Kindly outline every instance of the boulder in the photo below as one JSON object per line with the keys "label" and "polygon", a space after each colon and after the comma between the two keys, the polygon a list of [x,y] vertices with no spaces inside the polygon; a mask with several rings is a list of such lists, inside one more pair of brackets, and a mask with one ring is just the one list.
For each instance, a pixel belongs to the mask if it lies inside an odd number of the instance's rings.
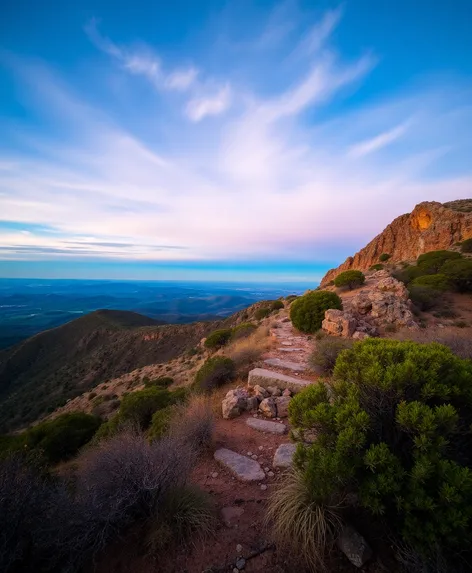
{"label": "boulder", "polygon": [[277,417],[277,411],[275,399],[273,397],[269,397],[262,400],[259,405],[259,409],[264,416],[269,418],[273,418]]}
{"label": "boulder", "polygon": [[249,397],[248,393],[245,389],[237,388],[229,391],[222,402],[222,414],[224,419],[230,419],[239,416],[243,411],[247,410],[248,405],[247,401]]}
{"label": "boulder", "polygon": [[284,391],[283,389],[282,396],[286,396],[290,397],[292,393],[291,392],[287,387]]}
{"label": "boulder", "polygon": [[264,360],[264,363],[271,366],[288,370],[291,370],[295,372],[302,372],[306,369],[306,365],[291,361],[285,360],[278,358],[270,358]]}
{"label": "boulder", "polygon": [[254,395],[257,397],[259,401],[262,401],[263,399],[268,397],[269,395],[268,391],[263,387],[259,385],[256,384],[253,388]]}
{"label": "boulder", "polygon": [[245,456],[239,454],[231,450],[224,448],[220,448],[214,452],[214,459],[224,466],[240,480],[244,482],[255,481],[260,481],[264,479],[265,475],[261,467],[258,462]]}
{"label": "boulder", "polygon": [[280,396],[275,398],[275,401],[277,413],[277,417],[284,418],[288,416],[288,406],[291,400],[291,396]]}
{"label": "boulder", "polygon": [[264,433],[270,433],[274,434],[281,435],[285,434],[288,428],[283,424],[266,420],[263,420],[255,418],[247,418],[246,423],[251,428]]}
{"label": "boulder", "polygon": [[291,466],[293,461],[293,457],[295,452],[297,448],[297,444],[291,443],[287,443],[285,444],[281,444],[277,449],[274,455],[273,462],[273,466],[276,468],[287,468]]}
{"label": "boulder", "polygon": [[322,322],[322,329],[332,335],[346,337],[350,337],[356,331],[357,322],[353,315],[348,312],[335,309],[330,309],[325,312],[325,318]]}
{"label": "boulder", "polygon": [[274,386],[269,386],[268,388],[267,386],[267,391],[270,395],[274,397],[282,395],[281,394],[281,390],[278,388]]}
{"label": "boulder", "polygon": [[247,404],[246,409],[248,411],[254,411],[258,409],[259,405],[259,401],[257,397],[255,396],[249,396],[247,400]]}
{"label": "boulder", "polygon": [[372,556],[372,550],[363,537],[353,528],[349,526],[344,526],[338,538],[337,543],[339,548],[346,556],[352,564],[359,568],[363,566]]}
{"label": "boulder", "polygon": [[299,392],[309,385],[313,383],[312,381],[290,376],[269,370],[260,368],[255,368],[249,372],[248,381],[248,386],[256,388],[255,384],[262,384],[276,386],[282,389],[289,389],[293,392]]}

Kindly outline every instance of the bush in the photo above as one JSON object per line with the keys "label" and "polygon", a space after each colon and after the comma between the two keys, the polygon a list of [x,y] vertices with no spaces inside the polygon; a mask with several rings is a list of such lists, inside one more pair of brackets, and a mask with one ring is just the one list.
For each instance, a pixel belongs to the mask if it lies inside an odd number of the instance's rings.
{"label": "bush", "polygon": [[254,332],[258,328],[255,324],[248,322],[243,322],[237,326],[232,329],[232,334],[231,339],[236,340],[247,337]]}
{"label": "bush", "polygon": [[337,359],[334,371],[335,382],[329,393],[326,385],[322,383],[310,387],[293,397],[289,407],[291,424],[317,433],[317,442],[308,446],[299,445],[295,459],[296,467],[305,474],[313,503],[326,504],[346,493],[355,493],[360,506],[374,515],[380,516],[402,536],[403,540],[427,558],[435,547],[440,546],[452,557],[457,548],[466,554],[472,550],[470,531],[472,520],[472,445],[470,429],[472,418],[472,364],[455,356],[449,349],[438,344],[420,344],[390,340],[368,339],[341,353]]}
{"label": "bush", "polygon": [[143,430],[147,429],[151,422],[152,417],[155,412],[172,404],[173,400],[172,393],[165,389],[157,387],[151,387],[140,391],[130,393],[123,398],[118,415],[120,424],[127,424],[136,425]]}
{"label": "bush", "polygon": [[308,333],[313,333],[320,329],[326,310],[331,309],[338,309],[342,310],[342,303],[340,297],[335,293],[328,291],[319,290],[305,294],[294,301],[291,306],[290,313],[290,317],[294,326],[300,331]]}
{"label": "bush", "polygon": [[170,422],[176,411],[175,405],[171,405],[157,411],[153,414],[150,426],[147,434],[148,438],[151,442],[160,439],[168,433]]}
{"label": "bush", "polygon": [[162,376],[155,379],[151,380],[150,381],[148,377],[144,382],[145,388],[154,387],[167,388],[173,384],[175,380],[171,377],[166,376]]}
{"label": "bush", "polygon": [[385,262],[388,261],[391,257],[391,255],[386,253],[382,253],[379,257],[379,261],[381,262]]}
{"label": "bush", "polygon": [[284,308],[284,304],[282,300],[277,300],[273,301],[270,307],[271,309],[271,311],[276,311],[281,309]]}
{"label": "bush", "polygon": [[472,260],[468,259],[462,259],[460,260],[452,260],[444,264],[441,271],[444,275],[450,279],[459,292],[472,292]]}
{"label": "bush", "polygon": [[441,293],[434,289],[428,286],[409,286],[409,296],[412,302],[418,310],[423,311],[427,311],[432,309],[437,306],[438,302],[441,298]]}
{"label": "bush", "polygon": [[235,373],[235,363],[229,358],[219,356],[215,356],[206,360],[202,366],[197,372],[195,382],[197,388],[204,391],[209,391],[225,383],[234,379]]}
{"label": "bush", "polygon": [[261,307],[255,311],[254,316],[256,320],[261,320],[267,317],[271,314],[271,311],[269,307]]}
{"label": "bush", "polygon": [[365,275],[361,271],[355,270],[349,270],[341,273],[335,277],[334,281],[335,287],[342,287],[347,286],[351,290],[364,284],[365,280]]}
{"label": "bush", "polygon": [[369,267],[369,271],[376,271],[384,269],[384,265],[380,263],[376,263],[378,264],[374,264]]}
{"label": "bush", "polygon": [[471,238],[464,240],[461,244],[461,252],[464,253],[472,253],[472,238]]}
{"label": "bush", "polygon": [[461,254],[454,251],[442,250],[432,251],[419,256],[417,260],[417,264],[423,272],[423,274],[434,274],[439,273],[446,262],[462,258]]}
{"label": "bush", "polygon": [[328,375],[332,374],[338,356],[340,352],[352,346],[352,340],[344,338],[331,337],[327,336],[316,342],[316,346],[309,358],[309,363],[318,373]]}
{"label": "bush", "polygon": [[443,274],[434,274],[430,275],[425,275],[414,279],[411,283],[412,287],[427,287],[436,291],[445,291],[451,288],[451,283],[448,277]]}
{"label": "bush", "polygon": [[210,401],[206,397],[194,395],[187,404],[177,407],[174,414],[169,423],[169,435],[179,443],[183,443],[191,448],[193,452],[199,452],[207,449],[212,445],[215,423],[215,421]]}
{"label": "bush", "polygon": [[41,450],[49,462],[54,463],[68,459],[74,455],[84,445],[90,441],[100,426],[101,422],[99,418],[91,415],[80,412],[69,413],[63,414],[52,420],[45,421],[26,431],[24,438],[26,447],[30,449],[34,449]]}
{"label": "bush", "polygon": [[418,277],[423,276],[427,273],[421,268],[417,266],[409,266],[393,273],[393,277],[407,285],[409,285],[412,281]]}
{"label": "bush", "polygon": [[291,303],[298,298],[299,298],[298,295],[290,295],[285,298],[285,299],[289,304]]}
{"label": "bush", "polygon": [[204,344],[206,348],[215,350],[222,347],[226,345],[230,339],[232,334],[232,329],[220,329],[211,333],[206,339]]}

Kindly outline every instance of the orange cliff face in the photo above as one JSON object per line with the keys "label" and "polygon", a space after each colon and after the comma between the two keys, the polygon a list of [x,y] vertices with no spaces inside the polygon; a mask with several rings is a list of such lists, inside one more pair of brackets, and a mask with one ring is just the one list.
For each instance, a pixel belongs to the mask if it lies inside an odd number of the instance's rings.
{"label": "orange cliff face", "polygon": [[449,249],[455,243],[472,237],[472,212],[462,212],[449,207],[453,202],[447,206],[437,202],[424,202],[417,205],[411,213],[403,215],[397,218],[390,224],[365,247],[352,257],[348,257],[345,262],[335,269],[328,271],[321,282],[321,287],[325,286],[341,272],[352,269],[365,271],[369,269],[371,265],[378,263],[380,255],[384,253],[391,255],[389,262],[396,262],[414,260],[421,254],[435,250]]}

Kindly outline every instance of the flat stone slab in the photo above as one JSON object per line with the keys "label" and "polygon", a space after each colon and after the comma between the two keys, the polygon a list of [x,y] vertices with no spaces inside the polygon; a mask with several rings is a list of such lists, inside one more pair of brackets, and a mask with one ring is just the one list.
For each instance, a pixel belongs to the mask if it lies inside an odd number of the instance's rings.
{"label": "flat stone slab", "polygon": [[279,446],[274,455],[273,462],[273,466],[277,468],[287,468],[291,466],[293,462],[293,457],[295,452],[297,448],[297,444],[291,443],[286,443]]}
{"label": "flat stone slab", "polygon": [[292,342],[288,341],[282,341],[281,344],[285,346],[291,346],[292,344]]}
{"label": "flat stone slab", "polygon": [[294,362],[290,361],[285,361],[278,358],[271,358],[264,360],[264,363],[272,366],[291,370],[297,372],[303,372],[306,368],[306,366],[299,363]]}
{"label": "flat stone slab", "polygon": [[266,369],[260,368],[255,368],[249,372],[248,381],[248,385],[251,386],[260,385],[264,387],[269,386],[275,386],[281,389],[288,389],[295,393],[300,391],[314,382],[286,375]]}
{"label": "flat stone slab", "polygon": [[297,348],[292,347],[288,348],[280,348],[279,351],[284,352],[298,352],[304,350],[301,348]]}
{"label": "flat stone slab", "polygon": [[264,479],[265,475],[259,463],[258,462],[231,450],[224,448],[220,448],[214,452],[214,459],[225,467],[241,481],[245,482],[256,481],[260,481]]}
{"label": "flat stone slab", "polygon": [[287,432],[287,427],[283,424],[276,422],[269,421],[256,418],[247,418],[246,423],[249,427],[261,432],[277,434],[281,435]]}

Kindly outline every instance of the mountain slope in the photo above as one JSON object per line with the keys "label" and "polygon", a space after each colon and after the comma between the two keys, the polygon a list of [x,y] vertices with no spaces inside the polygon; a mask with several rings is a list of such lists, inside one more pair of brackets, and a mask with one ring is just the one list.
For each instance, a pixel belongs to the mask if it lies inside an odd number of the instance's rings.
{"label": "mountain slope", "polygon": [[321,287],[325,286],[341,272],[352,269],[363,270],[368,270],[371,265],[379,262],[380,255],[384,253],[391,255],[390,262],[396,262],[414,260],[420,255],[433,250],[448,249],[456,243],[472,237],[472,212],[468,211],[468,206],[472,205],[472,199],[466,199],[443,204],[436,202],[424,202],[417,205],[412,212],[398,217],[390,224],[365,247],[352,257],[348,257],[345,262],[335,269],[330,269],[321,281]]}

